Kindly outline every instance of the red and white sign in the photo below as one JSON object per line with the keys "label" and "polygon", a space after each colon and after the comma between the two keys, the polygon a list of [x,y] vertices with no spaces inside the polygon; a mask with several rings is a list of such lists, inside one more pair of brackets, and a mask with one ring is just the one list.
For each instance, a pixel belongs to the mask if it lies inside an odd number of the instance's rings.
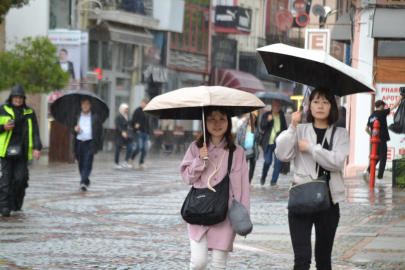
{"label": "red and white sign", "polygon": [[293,3],[293,8],[297,13],[301,13],[305,11],[306,9],[306,2],[303,0],[298,0]]}
{"label": "red and white sign", "polygon": [[62,92],[52,92],[49,96],[48,102],[51,103],[55,102],[56,99],[64,95],[64,93]]}
{"label": "red and white sign", "polygon": [[[377,84],[376,86],[375,101],[379,100],[383,100],[386,104],[386,108],[390,107],[396,102],[400,95],[400,89],[398,88],[405,86],[405,82],[404,84]],[[387,163],[390,162],[398,156],[405,154],[405,134],[396,134],[390,131],[389,130],[390,139],[387,143],[388,148],[387,157]],[[393,121],[394,115],[396,110],[394,110],[387,116],[387,124],[388,126],[392,124],[394,120]],[[392,166],[390,163],[387,167],[388,168]]]}
{"label": "red and white sign", "polygon": [[393,159],[395,159],[395,147],[388,147],[387,150],[387,162],[392,162]]}
{"label": "red and white sign", "polygon": [[296,17],[296,21],[297,25],[302,26],[300,27],[304,27],[309,23],[310,19],[308,14],[304,12],[299,14]]}
{"label": "red and white sign", "polygon": [[330,29],[306,29],[305,44],[305,49],[316,50],[324,51],[325,52],[329,54],[330,52]]}
{"label": "red and white sign", "polygon": [[274,22],[277,28],[282,31],[286,31],[292,27],[294,20],[294,19],[290,11],[283,9],[281,9],[277,11],[274,18]]}

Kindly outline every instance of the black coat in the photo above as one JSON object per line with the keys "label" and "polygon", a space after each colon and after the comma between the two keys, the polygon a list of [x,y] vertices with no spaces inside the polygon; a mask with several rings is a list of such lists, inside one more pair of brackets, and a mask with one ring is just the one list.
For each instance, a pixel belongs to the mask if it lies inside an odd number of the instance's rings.
{"label": "black coat", "polygon": [[[269,122],[268,119],[268,115],[272,113],[272,111],[263,114],[263,115],[260,122],[260,128],[262,131],[263,136],[262,137],[261,143],[260,143],[264,153],[266,153],[269,142],[270,137],[274,122],[273,120]],[[279,114],[280,116],[280,133],[285,130],[287,129],[286,119],[284,113],[280,110]]]}
{"label": "black coat", "polygon": [[[98,115],[91,112],[91,116],[92,134],[92,141],[93,151],[95,155],[98,151],[102,151],[103,147],[103,129],[102,122],[99,116]],[[75,125],[70,127],[70,129],[71,133],[75,136],[75,140],[73,140],[73,152],[75,152],[76,148],[76,138],[78,134],[74,129],[78,122],[78,119],[79,115],[77,115],[74,120]]]}
{"label": "black coat", "polygon": [[129,133],[129,124],[130,122],[125,119],[121,114],[118,114],[116,118],[115,119],[115,127],[114,140],[115,146],[121,146],[126,144],[128,140],[122,136],[122,132],[126,131],[128,135]]}
{"label": "black coat", "polygon": [[[149,133],[150,131],[149,121],[149,117],[143,110],[141,106],[134,111],[131,122],[131,127],[135,129],[136,132]],[[134,128],[136,123],[139,123],[140,127],[137,129]]]}

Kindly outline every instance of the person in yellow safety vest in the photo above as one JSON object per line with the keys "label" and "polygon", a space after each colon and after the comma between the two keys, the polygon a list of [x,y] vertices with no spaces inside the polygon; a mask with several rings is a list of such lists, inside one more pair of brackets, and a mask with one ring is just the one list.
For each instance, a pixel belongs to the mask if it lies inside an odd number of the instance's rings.
{"label": "person in yellow safety vest", "polygon": [[34,158],[37,160],[40,158],[40,153],[42,146],[39,134],[37,119],[34,110],[25,104],[26,97],[22,85],[18,84],[13,87],[8,99],[5,104],[0,105],[0,209],[2,217],[9,217],[11,211],[19,211],[22,207],[25,194],[25,190],[28,186],[28,181],[29,177],[28,170],[28,161]]}

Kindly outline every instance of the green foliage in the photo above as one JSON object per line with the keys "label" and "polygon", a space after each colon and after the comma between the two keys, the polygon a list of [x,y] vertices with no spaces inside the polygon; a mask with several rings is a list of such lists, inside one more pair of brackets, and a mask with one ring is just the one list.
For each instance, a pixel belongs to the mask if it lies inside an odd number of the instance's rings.
{"label": "green foliage", "polygon": [[29,37],[22,39],[22,42],[15,45],[15,49],[0,53],[0,90],[8,90],[18,83],[22,84],[27,93],[47,93],[64,88],[68,84],[70,77],[68,72],[64,72],[56,62],[60,59],[56,55],[57,49],[49,40],[47,37],[38,37],[34,38]]}
{"label": "green foliage", "polygon": [[399,187],[401,188],[405,188],[405,155],[404,155],[397,157],[398,162],[396,162],[396,166],[395,171],[396,177],[397,175],[396,182],[397,182]]}
{"label": "green foliage", "polygon": [[5,15],[6,15],[11,8],[20,8],[28,4],[29,0],[1,0],[0,3],[0,23],[2,23]]}

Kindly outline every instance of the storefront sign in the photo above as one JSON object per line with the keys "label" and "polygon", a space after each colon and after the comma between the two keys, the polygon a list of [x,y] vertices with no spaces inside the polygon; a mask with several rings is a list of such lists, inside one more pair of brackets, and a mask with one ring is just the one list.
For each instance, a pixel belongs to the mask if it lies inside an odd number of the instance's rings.
{"label": "storefront sign", "polygon": [[235,28],[242,31],[246,31],[250,32],[251,26],[252,10],[239,7],[235,6],[216,6],[215,21],[215,26],[220,27],[231,28],[229,29]]}
{"label": "storefront sign", "polygon": [[212,45],[212,66],[214,67],[232,69],[236,69],[237,55],[237,41],[233,39],[230,39],[218,36],[213,36]]}
{"label": "storefront sign", "polygon": [[305,43],[305,49],[316,50],[324,51],[325,52],[329,54],[330,50],[330,29],[308,29],[306,30]]}
{"label": "storefront sign", "polygon": [[[375,96],[375,100],[383,100],[387,104],[386,108],[390,107],[396,102],[400,95],[400,89],[398,88],[405,86],[405,82],[402,84],[377,84],[377,88]],[[388,149],[387,156],[387,163],[389,163],[399,155],[403,154],[405,151],[405,134],[396,134],[390,131],[389,132],[390,138],[391,140],[387,142]],[[388,126],[394,122],[394,116],[396,109],[389,114],[387,118],[387,122]],[[387,168],[392,167],[390,163]]]}
{"label": "storefront sign", "polygon": [[155,82],[166,83],[168,80],[168,69],[166,68],[160,67],[158,66],[148,65],[144,68],[143,73],[143,78],[144,82]]}

